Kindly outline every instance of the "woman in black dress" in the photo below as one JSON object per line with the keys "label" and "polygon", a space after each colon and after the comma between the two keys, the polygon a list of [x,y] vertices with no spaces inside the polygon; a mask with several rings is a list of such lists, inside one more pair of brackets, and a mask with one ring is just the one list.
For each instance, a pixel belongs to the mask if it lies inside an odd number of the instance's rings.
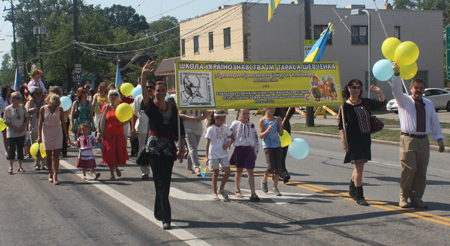
{"label": "woman in black dress", "polygon": [[[163,222],[163,229],[170,229],[171,217],[171,209],[169,201],[169,195],[172,170],[175,159],[182,161],[185,153],[185,136],[184,127],[181,120],[180,125],[181,150],[178,152],[175,142],[178,137],[178,110],[175,106],[166,102],[165,99],[167,92],[167,87],[163,81],[158,81],[155,87],[155,96],[151,95],[147,90],[142,90],[143,102],[142,100],[141,109],[144,110],[149,119],[149,125],[150,131],[147,143],[146,150],[150,160],[150,164],[152,171],[156,194],[155,198],[154,217]],[[147,81],[147,74],[153,71],[157,61],[148,61],[142,69],[141,81]]]}
{"label": "woman in black dress", "polygon": [[[349,188],[350,188],[349,195],[360,205],[368,206],[369,204],[365,201],[363,193],[362,181],[364,164],[371,159],[371,139],[370,135],[371,129],[370,120],[371,110],[377,109],[383,107],[386,103],[386,99],[381,89],[373,84],[370,88],[370,91],[379,94],[379,100],[364,98],[361,97],[362,91],[362,82],[357,79],[352,79],[347,85],[344,90],[344,96],[348,98],[348,99],[340,109],[339,114],[338,126],[344,150],[346,151],[344,163],[351,163],[354,165],[354,169]],[[343,122],[342,113],[345,117]],[[343,124],[345,122],[345,130]]]}

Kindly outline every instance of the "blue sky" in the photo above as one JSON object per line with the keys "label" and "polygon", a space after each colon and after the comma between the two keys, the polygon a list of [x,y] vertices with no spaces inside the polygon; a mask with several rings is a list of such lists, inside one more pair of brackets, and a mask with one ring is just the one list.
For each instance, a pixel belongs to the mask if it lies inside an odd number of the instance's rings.
{"label": "blue sky", "polygon": [[[83,0],[89,4],[100,5],[103,7],[108,7],[114,4],[120,4],[126,6],[131,6],[136,9],[137,13],[146,17],[149,22],[157,20],[162,16],[170,15],[175,17],[179,20],[183,20],[208,13],[209,12],[217,10],[218,7],[222,5],[232,5],[246,1],[240,0],[126,0],[128,1],[118,0],[113,1],[109,0]],[[12,40],[12,26],[10,22],[5,22],[4,20],[5,12],[0,12],[0,62],[1,64],[3,54],[10,52]],[[384,0],[376,0],[372,1],[368,0],[316,0],[314,4],[321,4],[336,5],[341,8],[350,4],[365,4],[366,8],[373,9],[376,4],[380,9],[384,4]],[[0,9],[10,8],[10,2],[0,2]],[[280,4],[289,4],[294,0],[282,0]],[[269,0],[263,0],[259,3],[268,3]],[[254,0],[250,2],[258,2],[258,0]],[[388,0],[392,4],[394,0]]]}

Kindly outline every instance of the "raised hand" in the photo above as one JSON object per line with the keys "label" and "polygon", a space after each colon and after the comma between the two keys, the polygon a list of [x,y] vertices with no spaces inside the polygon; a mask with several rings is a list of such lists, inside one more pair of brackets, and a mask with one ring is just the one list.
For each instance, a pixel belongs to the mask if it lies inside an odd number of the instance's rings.
{"label": "raised hand", "polygon": [[148,60],[144,66],[143,65],[142,72],[146,73],[150,73],[153,72],[156,65],[157,64],[155,60],[152,61]]}

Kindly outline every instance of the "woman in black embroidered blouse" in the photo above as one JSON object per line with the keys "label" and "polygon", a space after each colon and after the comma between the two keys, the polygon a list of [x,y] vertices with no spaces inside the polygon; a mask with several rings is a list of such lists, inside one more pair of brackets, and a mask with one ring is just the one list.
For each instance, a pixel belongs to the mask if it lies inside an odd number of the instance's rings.
{"label": "woman in black embroidered blouse", "polygon": [[[178,152],[175,142],[178,137],[178,111],[176,106],[170,104],[165,101],[165,97],[167,93],[167,88],[164,82],[160,81],[156,83],[155,90],[156,93],[153,99],[147,90],[142,90],[143,99],[141,107],[145,112],[149,119],[149,129],[151,129],[148,139],[146,149],[149,157],[152,170],[156,193],[155,200],[154,215],[156,219],[162,221],[164,229],[170,229],[171,217],[171,210],[169,200],[170,185],[173,165],[176,158],[182,162],[185,152],[185,137],[184,126],[180,120],[180,130],[181,150]],[[142,69],[141,77],[141,81],[147,81],[147,74],[153,71],[157,61],[148,61]]]}
{"label": "woman in black embroidered blouse", "polygon": [[[371,139],[370,135],[371,129],[370,121],[371,109],[377,109],[382,107],[386,104],[386,99],[381,89],[373,84],[370,88],[370,91],[379,94],[379,100],[365,98],[361,98],[362,92],[362,82],[357,79],[352,79],[345,88],[344,95],[348,99],[339,111],[338,127],[340,131],[340,134],[344,149],[346,152],[344,163],[350,163],[354,164],[354,169],[349,188],[350,188],[349,195],[360,205],[368,206],[368,203],[364,199],[362,183],[363,172],[364,164],[369,160],[371,160]],[[344,115],[344,122],[342,119],[342,112]],[[345,133],[343,123],[345,123],[345,128],[346,132]]]}

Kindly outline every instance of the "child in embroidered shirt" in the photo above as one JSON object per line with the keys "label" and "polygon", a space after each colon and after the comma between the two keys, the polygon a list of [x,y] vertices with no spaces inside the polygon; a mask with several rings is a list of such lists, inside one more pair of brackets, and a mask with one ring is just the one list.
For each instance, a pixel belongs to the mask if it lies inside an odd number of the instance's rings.
{"label": "child in embroidered shirt", "polygon": [[219,162],[224,170],[225,168],[225,173],[222,180],[220,187],[219,192],[222,195],[225,202],[228,202],[229,200],[228,194],[224,191],[224,187],[231,173],[230,169],[230,165],[228,161],[228,154],[227,150],[231,145],[234,140],[234,137],[231,132],[229,128],[225,123],[226,117],[226,112],[223,110],[216,110],[209,118],[208,127],[206,135],[206,156],[207,160],[206,163],[213,172],[212,182],[213,190],[213,198],[218,201],[220,200],[217,193],[217,186],[219,171]]}
{"label": "child in embroidered shirt", "polygon": [[259,120],[259,135],[263,140],[263,146],[266,159],[268,166],[264,174],[264,178],[261,182],[261,190],[266,193],[268,192],[267,181],[270,174],[273,174],[273,179],[274,183],[273,188],[273,194],[277,196],[282,196],[277,187],[281,170],[281,162],[282,152],[281,143],[280,139],[278,135],[282,136],[283,134],[282,120],[279,115],[276,119],[274,115],[275,111],[275,108],[265,108],[265,116]]}
{"label": "child in embroidered shirt", "polygon": [[249,121],[250,113],[250,109],[240,109],[239,114],[240,120],[234,120],[230,128],[235,138],[234,146],[236,146],[230,159],[230,165],[235,165],[237,169],[235,176],[235,195],[238,197],[244,197],[240,190],[240,184],[242,173],[244,168],[247,169],[248,180],[251,192],[250,201],[258,201],[260,200],[255,191],[255,187],[253,171],[255,167],[255,163],[259,149],[259,138],[254,124]]}
{"label": "child in embroidered shirt", "polygon": [[98,146],[98,139],[89,134],[90,127],[85,122],[79,126],[79,131],[77,135],[79,135],[78,139],[74,142],[70,144],[79,148],[79,152],[76,168],[82,168],[83,174],[82,180],[87,180],[86,175],[86,169],[89,168],[91,169],[91,173],[95,181],[99,178],[100,174],[95,172],[96,163],[95,161],[94,154],[91,148]]}

